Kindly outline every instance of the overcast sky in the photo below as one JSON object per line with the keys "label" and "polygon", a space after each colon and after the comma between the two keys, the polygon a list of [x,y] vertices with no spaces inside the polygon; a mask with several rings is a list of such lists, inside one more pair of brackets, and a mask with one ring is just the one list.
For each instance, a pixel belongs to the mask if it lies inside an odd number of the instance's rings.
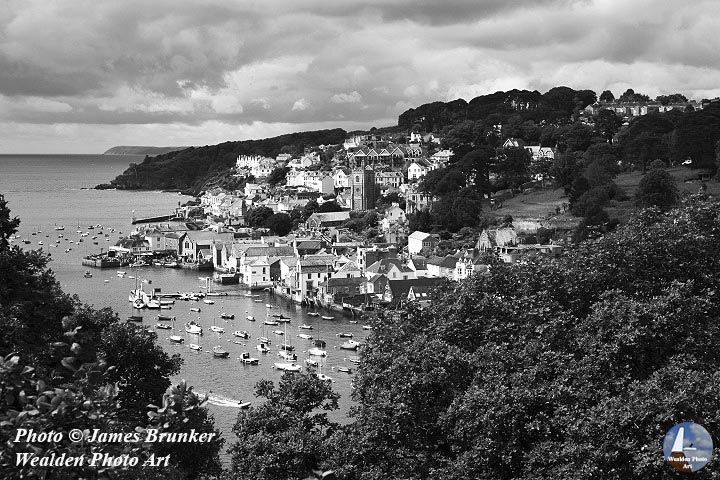
{"label": "overcast sky", "polygon": [[617,96],[628,88],[652,96],[677,92],[696,99],[720,96],[720,0],[682,2],[666,0],[454,0],[254,0],[250,1],[82,0],[4,0],[0,6],[0,153],[99,153],[114,145],[203,145],[314,129],[340,127],[347,129],[394,125],[402,111],[432,101],[446,101],[515,88],[546,91],[554,86],[611,91]]}

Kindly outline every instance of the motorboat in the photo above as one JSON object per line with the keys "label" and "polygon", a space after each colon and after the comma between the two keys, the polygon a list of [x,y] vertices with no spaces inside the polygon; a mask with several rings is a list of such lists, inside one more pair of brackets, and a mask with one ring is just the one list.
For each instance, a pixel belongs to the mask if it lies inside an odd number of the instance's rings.
{"label": "motorboat", "polygon": [[217,326],[214,325],[209,327],[211,331],[218,333],[224,333],[224,328]]}
{"label": "motorboat", "polygon": [[173,316],[161,315],[157,315],[157,320],[160,321],[173,321],[177,318]]}
{"label": "motorboat", "polygon": [[267,345],[271,344],[271,340],[268,338],[264,336],[260,336],[262,337],[258,337],[258,341],[262,343],[269,344]]}
{"label": "motorboat", "polygon": [[251,402],[239,402],[238,404],[238,408],[242,409],[246,409],[250,408],[251,404]]}
{"label": "motorboat", "polygon": [[360,358],[356,356],[351,356],[346,359],[355,364],[359,364],[360,362]]}
{"label": "motorboat", "polygon": [[307,314],[310,316],[319,316],[319,313],[315,312],[308,312]]}
{"label": "motorboat", "polygon": [[281,330],[274,330],[273,333],[277,335],[281,336],[285,333]]}
{"label": "motorboat", "polygon": [[277,362],[273,366],[278,370],[280,370],[288,372],[300,372],[302,371],[302,367],[294,363]]}
{"label": "motorboat", "polygon": [[266,319],[263,323],[266,325],[270,325],[275,326],[279,325],[279,322],[275,320]]}
{"label": "motorboat", "polygon": [[250,315],[245,318],[249,321],[254,321],[256,320],[254,316]]}
{"label": "motorboat", "polygon": [[127,317],[127,321],[130,322],[141,322],[143,321],[143,317],[138,315],[131,315]]}
{"label": "motorboat", "polygon": [[193,350],[198,351],[202,350],[202,347],[199,345],[191,343],[190,345],[189,343],[189,348]]}
{"label": "motorboat", "polygon": [[319,363],[317,360],[311,358],[307,358],[304,362],[306,365],[316,367],[320,364]]}
{"label": "motorboat", "polygon": [[313,336],[308,334],[298,334],[297,337],[303,339],[308,340],[312,340],[313,338]]}
{"label": "motorboat", "polygon": [[218,358],[228,358],[229,356],[229,352],[221,347],[222,346],[215,346],[213,349],[213,357]]}
{"label": "motorboat", "polygon": [[184,342],[184,338],[182,336],[178,335],[171,335],[169,338],[170,341],[174,343],[182,343]]}
{"label": "motorboat", "polygon": [[362,345],[358,342],[353,340],[348,340],[347,342],[343,343],[340,347],[341,349],[352,350],[356,350]]}
{"label": "motorboat", "polygon": [[344,333],[340,332],[342,333],[337,333],[336,336],[342,338],[352,338],[353,336],[353,334],[351,333]]}
{"label": "motorboat", "polygon": [[233,334],[234,336],[239,338],[248,339],[249,337],[249,333],[246,331],[234,331]]}
{"label": "motorboat", "polygon": [[313,348],[308,349],[307,353],[310,355],[323,357],[327,356],[327,352],[326,351],[322,349],[317,347],[313,347]]}
{"label": "motorboat", "polygon": [[215,302],[215,301],[208,299],[204,299],[203,302],[207,304],[214,304]]}
{"label": "motorboat", "polygon": [[172,326],[168,324],[164,323],[157,323],[155,326],[156,329],[163,329],[167,330],[172,329]]}
{"label": "motorboat", "polygon": [[233,319],[235,318],[234,314],[225,313],[221,313],[220,316],[223,319]]}
{"label": "motorboat", "polygon": [[190,310],[192,312],[198,312],[198,314],[201,310],[200,308],[196,307],[191,307]]}
{"label": "motorboat", "polygon": [[334,380],[332,378],[325,374],[320,372],[317,372],[316,375],[319,380],[329,382],[334,382]]}
{"label": "motorboat", "polygon": [[352,369],[347,367],[341,366],[340,366],[336,368],[338,371],[350,374],[352,373]]}
{"label": "motorboat", "polygon": [[155,299],[149,299],[146,303],[146,307],[150,309],[160,309],[161,307],[159,300]]}
{"label": "motorboat", "polygon": [[322,319],[327,320],[332,320],[335,318],[332,316],[323,316],[325,315],[321,316]]}
{"label": "motorboat", "polygon": [[371,330],[372,328],[372,326],[368,325],[363,325],[362,328],[364,330]]}
{"label": "motorboat", "polygon": [[298,326],[299,329],[309,330],[313,330],[313,326],[305,324]]}
{"label": "motorboat", "polygon": [[266,308],[272,308],[272,305],[270,304],[265,304]]}
{"label": "motorboat", "polygon": [[264,354],[269,352],[270,350],[265,343],[259,343],[256,348],[259,352]]}
{"label": "motorboat", "polygon": [[297,357],[294,353],[283,350],[280,350],[277,354],[278,356],[287,361],[296,361]]}
{"label": "motorboat", "polygon": [[259,363],[259,359],[254,357],[250,356],[249,352],[243,352],[240,357],[239,359],[241,363],[245,364],[254,365],[258,365]]}
{"label": "motorboat", "polygon": [[190,321],[185,324],[185,331],[188,333],[193,334],[197,334],[202,335],[203,331],[202,327],[195,322],[194,321]]}
{"label": "motorboat", "polygon": [[85,277],[83,278],[92,278],[93,275],[92,274],[89,270],[86,270],[83,276]]}
{"label": "motorboat", "polygon": [[141,309],[146,307],[146,303],[140,298],[136,298],[133,302],[133,307],[136,309]]}

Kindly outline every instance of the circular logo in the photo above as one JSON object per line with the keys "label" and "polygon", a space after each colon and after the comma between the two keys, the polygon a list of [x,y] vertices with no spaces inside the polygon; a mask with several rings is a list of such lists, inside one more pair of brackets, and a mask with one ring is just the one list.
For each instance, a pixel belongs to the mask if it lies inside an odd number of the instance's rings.
{"label": "circular logo", "polygon": [[665,459],[672,468],[679,472],[689,473],[698,471],[704,467],[711,459],[713,447],[713,442],[711,437],[705,428],[698,424],[691,422],[683,422],[672,427],[666,434],[664,441],[663,447]]}

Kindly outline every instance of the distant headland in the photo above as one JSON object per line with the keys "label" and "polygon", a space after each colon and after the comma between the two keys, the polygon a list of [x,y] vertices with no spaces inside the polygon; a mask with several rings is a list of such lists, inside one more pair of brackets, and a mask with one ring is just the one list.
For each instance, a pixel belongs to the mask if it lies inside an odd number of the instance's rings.
{"label": "distant headland", "polygon": [[164,154],[170,152],[182,150],[189,148],[188,146],[161,147],[149,146],[115,146],[102,153],[105,155],[143,155],[154,156]]}

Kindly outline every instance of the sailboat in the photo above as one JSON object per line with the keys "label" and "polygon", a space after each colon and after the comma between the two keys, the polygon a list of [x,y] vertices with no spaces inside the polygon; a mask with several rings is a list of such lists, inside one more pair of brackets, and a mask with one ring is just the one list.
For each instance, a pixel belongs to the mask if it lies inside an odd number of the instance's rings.
{"label": "sailboat", "polygon": [[258,339],[259,343],[256,348],[259,352],[263,353],[267,353],[270,351],[268,347],[268,346],[271,342],[270,341],[265,335],[265,327],[263,323],[262,328],[262,334]]}
{"label": "sailboat", "polygon": [[323,348],[326,346],[326,342],[320,339],[320,324],[318,321],[318,338],[313,342],[315,346],[307,350],[309,355],[324,357],[328,354]]}
{"label": "sailboat", "polygon": [[170,335],[169,340],[173,343],[177,343],[179,344],[184,342],[184,338],[182,336],[175,334],[174,329],[175,321],[175,317],[172,317],[172,328],[173,334]]}
{"label": "sailboat", "polygon": [[330,382],[334,382],[334,380],[329,376],[323,373],[322,372],[322,361],[318,361],[318,370],[316,373],[317,378],[321,380],[322,381]]}
{"label": "sailboat", "polygon": [[211,331],[218,333],[224,333],[224,328],[215,325],[215,319],[213,319],[213,324],[210,328]]}

